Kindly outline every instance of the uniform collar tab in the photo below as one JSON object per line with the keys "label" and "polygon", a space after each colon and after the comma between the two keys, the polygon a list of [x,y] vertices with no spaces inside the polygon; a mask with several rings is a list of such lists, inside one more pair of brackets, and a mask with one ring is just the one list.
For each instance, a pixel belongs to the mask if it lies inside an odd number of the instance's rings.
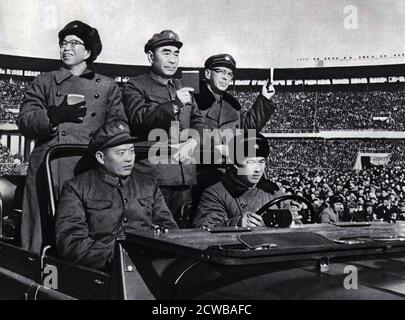
{"label": "uniform collar tab", "polygon": [[152,72],[154,71],[150,71],[149,74],[152,79],[157,82],[161,85],[165,86],[169,85],[173,85],[173,82],[171,78],[165,78],[154,73]]}
{"label": "uniform collar tab", "polygon": [[112,174],[108,172],[101,166],[100,165],[96,171],[98,177],[104,182],[114,187],[123,186],[127,185],[128,181],[129,181],[129,177],[123,178],[121,178]]}

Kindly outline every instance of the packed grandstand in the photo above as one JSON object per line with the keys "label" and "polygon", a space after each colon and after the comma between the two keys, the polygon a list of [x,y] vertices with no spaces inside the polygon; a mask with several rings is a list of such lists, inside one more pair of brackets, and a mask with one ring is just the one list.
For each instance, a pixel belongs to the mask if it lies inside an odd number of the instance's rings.
{"label": "packed grandstand", "polygon": [[[276,106],[275,112],[263,130],[269,137],[271,152],[268,162],[268,177],[276,182],[288,192],[306,197],[318,211],[328,205],[329,196],[340,194],[344,200],[346,219],[359,221],[385,218],[379,214],[385,198],[389,200],[389,210],[398,214],[399,219],[405,219],[405,180],[404,169],[405,142],[401,134],[405,129],[405,96],[404,83],[400,81],[389,82],[387,74],[385,82],[380,85],[372,85],[370,81],[365,85],[348,84],[341,86],[330,84],[326,86],[279,85],[274,99]],[[2,123],[14,123],[26,89],[33,77],[29,77],[19,74],[4,72],[0,76],[0,119]],[[244,108],[249,109],[257,96],[260,88],[252,78],[255,73],[248,70],[237,73],[243,85],[238,86],[236,80],[230,92],[235,96]],[[21,174],[20,154],[11,154],[4,145],[0,147],[0,164],[1,174]],[[116,71],[108,74],[122,86],[129,74],[118,75],[122,69],[110,65]],[[326,139],[315,134],[323,131],[340,132],[348,132],[337,138]],[[353,131],[365,132],[374,131],[374,136],[370,137],[365,134],[355,138],[349,134]],[[382,132],[393,132],[391,138],[379,137]],[[284,84],[288,82],[288,71],[284,71]],[[319,68],[317,78],[322,79],[322,68]],[[370,80],[374,70],[368,70],[370,76],[362,75]],[[372,206],[372,211],[366,213],[366,206]],[[309,217],[304,217],[303,222],[311,222]],[[295,70],[290,74],[300,74],[300,70]],[[301,70],[301,77],[305,78],[305,70]],[[108,65],[103,65],[104,70],[110,70]],[[360,162],[360,167],[355,168],[356,162]],[[7,70],[7,66],[2,65],[3,71]],[[262,80],[263,74],[255,79]],[[382,162],[380,155],[386,155]],[[310,133],[302,137],[301,133]],[[279,80],[283,75],[281,69]],[[305,213],[305,208],[299,208]],[[362,160],[360,154],[365,155]]]}
{"label": "packed grandstand", "polygon": [[[265,127],[264,132],[282,132],[332,130],[382,130],[405,131],[405,111],[402,107],[405,101],[404,89],[390,91],[370,91],[362,92],[350,91],[328,92],[279,92],[275,97],[276,111]],[[26,89],[29,84],[28,80],[16,80],[12,78],[6,79],[0,79],[0,116],[1,122],[14,122],[18,114],[16,110],[20,107]],[[236,97],[244,108],[249,109],[259,93],[253,89],[245,89],[241,90],[232,90],[232,94]]]}
{"label": "packed grandstand", "polygon": [[[404,115],[405,111],[402,107],[405,101],[404,90],[384,91],[378,90],[363,92],[349,91],[327,92],[307,92],[279,93],[274,97],[277,107],[276,112],[266,126],[264,132],[316,131],[323,130],[386,130],[403,131],[405,128],[405,119]],[[245,108],[249,109],[259,92],[249,91],[234,91],[234,94]]]}

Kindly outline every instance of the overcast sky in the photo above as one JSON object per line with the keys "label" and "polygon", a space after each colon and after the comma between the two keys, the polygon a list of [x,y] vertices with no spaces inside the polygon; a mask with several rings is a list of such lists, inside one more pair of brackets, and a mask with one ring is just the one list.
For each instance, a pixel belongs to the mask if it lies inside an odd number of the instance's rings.
{"label": "overcast sky", "polygon": [[133,64],[148,64],[143,49],[146,41],[155,33],[165,29],[171,29],[179,34],[184,46],[181,52],[181,66],[202,66],[205,59],[212,54],[229,52],[235,57],[239,67],[261,68],[274,67],[291,67],[300,66],[296,58],[313,57],[373,55],[404,53],[405,27],[405,0],[221,0],[89,0],[85,1],[73,0],[0,0],[0,53],[39,57],[58,58],[57,33],[65,24],[72,20],[78,19],[95,27],[99,30],[103,45],[103,50],[97,61],[110,63]]}

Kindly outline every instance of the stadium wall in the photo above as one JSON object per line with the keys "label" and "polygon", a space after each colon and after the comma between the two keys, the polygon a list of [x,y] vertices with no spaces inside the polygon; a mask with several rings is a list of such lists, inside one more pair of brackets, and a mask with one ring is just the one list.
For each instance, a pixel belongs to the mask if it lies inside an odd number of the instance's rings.
{"label": "stadium wall", "polygon": [[[405,64],[392,64],[392,65],[333,67],[305,68],[275,68],[274,73],[274,80],[300,80],[339,79],[348,77],[353,78],[388,77],[399,77],[405,75]],[[27,70],[44,72],[57,69],[60,65],[60,61],[55,59],[46,59],[42,58],[17,56],[0,54],[0,68],[5,69],[10,69]],[[144,73],[149,66],[135,65],[107,64],[108,63],[94,63],[94,69],[103,74],[113,77],[127,77],[138,75]],[[236,73],[235,78],[243,80],[254,80],[261,81],[269,78],[269,69],[247,68],[239,68]],[[202,71],[204,67],[180,67],[176,75],[181,76],[181,70],[198,70]],[[200,74],[202,78],[202,72]]]}

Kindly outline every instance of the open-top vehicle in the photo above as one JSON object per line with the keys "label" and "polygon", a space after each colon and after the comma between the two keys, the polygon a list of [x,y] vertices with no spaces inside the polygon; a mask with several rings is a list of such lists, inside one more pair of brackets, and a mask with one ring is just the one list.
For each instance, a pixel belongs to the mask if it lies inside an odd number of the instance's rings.
{"label": "open-top vehicle", "polygon": [[[267,211],[275,203],[293,198],[302,201],[307,200],[293,196],[282,197],[269,202],[260,212],[266,213],[271,227],[252,229],[239,227],[168,230],[160,228],[128,234],[116,243],[114,259],[110,274],[62,261],[56,256],[54,248],[48,246],[39,254],[19,248],[18,231],[18,221],[21,214],[21,196],[24,177],[2,177],[0,181],[0,299],[318,299],[401,299],[405,297],[405,223],[399,221],[395,223],[379,222],[322,224],[309,224],[281,228],[290,224],[276,215],[282,211]],[[55,212],[56,198],[52,183],[52,174],[49,164],[58,152],[66,152],[65,146],[59,146],[50,150],[46,157],[48,186],[51,213]],[[187,203],[181,217],[183,226],[187,226]],[[79,152],[85,151],[86,146],[75,146]],[[138,153],[146,151],[138,146]]]}

